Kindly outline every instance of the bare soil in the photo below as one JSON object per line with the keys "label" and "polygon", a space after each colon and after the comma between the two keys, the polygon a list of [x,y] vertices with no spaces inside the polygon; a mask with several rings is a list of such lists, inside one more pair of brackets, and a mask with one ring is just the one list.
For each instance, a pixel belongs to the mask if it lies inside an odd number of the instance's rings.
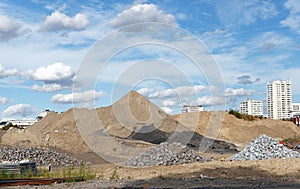
{"label": "bare soil", "polygon": [[[12,129],[0,133],[1,139],[1,146],[22,146],[26,147],[37,146],[54,149],[60,152],[66,153],[77,158],[94,163],[92,167],[97,173],[97,180],[80,183],[56,185],[46,187],[63,188],[106,188],[110,187],[171,188],[206,188],[210,187],[221,188],[300,188],[300,159],[278,159],[259,161],[242,161],[234,162],[226,159],[236,152],[232,150],[236,144],[240,150],[261,134],[265,134],[278,140],[295,136],[300,136],[300,129],[290,122],[266,119],[260,119],[249,121],[238,119],[226,112],[208,112],[192,113],[170,116],[136,92],[132,91],[111,106],[94,110],[82,109],[72,109],[60,114],[52,113],[37,123],[22,131]],[[172,166],[162,166],[142,168],[134,168],[122,167],[110,164],[96,154],[95,150],[101,150],[112,156],[118,152],[126,152],[125,156],[135,152],[127,151],[115,145],[115,141],[136,148],[145,149],[162,141],[176,133],[193,133],[195,130],[196,134],[191,140],[190,147],[199,148],[197,145],[203,136],[220,140],[212,150],[200,155],[207,157],[213,157],[216,161]],[[117,173],[119,179],[115,181],[111,179],[113,171]],[[97,145],[88,145],[98,141]],[[110,140],[107,135],[115,137]]]}

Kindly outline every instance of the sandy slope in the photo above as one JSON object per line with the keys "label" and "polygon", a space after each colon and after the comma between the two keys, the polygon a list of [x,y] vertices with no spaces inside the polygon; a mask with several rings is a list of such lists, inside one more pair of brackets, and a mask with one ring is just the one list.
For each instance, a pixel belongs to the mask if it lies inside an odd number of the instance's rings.
{"label": "sandy slope", "polygon": [[[190,128],[195,130],[198,133],[206,136],[213,135],[217,136],[218,139],[232,142],[233,143],[244,146],[253,140],[261,134],[265,134],[271,137],[276,138],[285,138],[292,137],[295,135],[300,135],[300,128],[294,125],[292,122],[276,120],[266,119],[258,119],[254,121],[247,121],[240,119],[238,119],[232,115],[231,115],[226,112],[200,112],[198,113],[191,113],[179,115],[174,115],[173,118]],[[213,132],[209,131],[213,130]]]}
{"label": "sandy slope", "polygon": [[[275,138],[285,138],[300,134],[300,130],[290,122],[277,121],[266,119],[250,122],[238,119],[224,112],[204,112],[170,116],[158,107],[136,92],[132,91],[111,106],[95,109],[97,110],[80,109],[74,108],[60,114],[52,113],[37,123],[21,132],[13,129],[10,130],[1,137],[1,145],[20,146],[37,146],[53,148],[59,150],[84,158],[88,158],[93,157],[89,160],[98,162],[97,157],[93,152],[101,153],[107,156],[119,156],[126,159],[154,145],[148,142],[155,143],[161,141],[170,136],[176,131],[176,133],[184,131],[191,130],[208,137],[216,138],[241,145],[245,145],[259,135],[263,133]],[[202,136],[198,135],[193,141],[197,143]]]}

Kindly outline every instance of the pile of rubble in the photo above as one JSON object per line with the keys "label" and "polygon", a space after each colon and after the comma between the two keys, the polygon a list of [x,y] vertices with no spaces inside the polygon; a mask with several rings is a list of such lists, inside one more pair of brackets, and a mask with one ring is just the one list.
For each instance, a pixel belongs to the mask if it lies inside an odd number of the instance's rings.
{"label": "pile of rubble", "polygon": [[276,158],[300,158],[300,153],[297,152],[287,148],[282,144],[272,138],[265,135],[261,135],[248,145],[244,150],[230,158],[232,160],[262,160]]}
{"label": "pile of rubble", "polygon": [[206,161],[204,158],[198,155],[194,151],[183,145],[179,143],[171,143],[165,142],[153,147],[137,156],[123,163],[123,165],[128,166],[142,167],[145,166],[167,165],[185,164],[188,163],[197,162],[201,162]]}
{"label": "pile of rubble", "polygon": [[35,162],[39,166],[46,166],[50,165],[55,167],[68,166],[78,166],[83,163],[84,165],[88,164],[87,162],[83,162],[76,159],[67,155],[59,153],[53,150],[45,149],[37,147],[26,148],[12,147],[3,147],[0,151],[0,161],[5,161],[14,163],[15,162],[19,162],[23,160],[27,160]]}

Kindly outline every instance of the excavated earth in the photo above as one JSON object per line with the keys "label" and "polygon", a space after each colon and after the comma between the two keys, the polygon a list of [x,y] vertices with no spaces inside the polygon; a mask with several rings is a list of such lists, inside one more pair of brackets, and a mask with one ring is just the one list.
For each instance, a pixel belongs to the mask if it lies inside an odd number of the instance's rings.
{"label": "excavated earth", "polygon": [[[45,186],[51,188],[124,188],[128,187],[135,188],[205,188],[209,187],[222,188],[283,188],[300,187],[300,160],[292,158],[288,160],[284,159],[257,160],[251,161],[230,161],[229,158],[241,151],[252,141],[260,135],[265,134],[275,140],[296,136],[300,134],[300,129],[290,122],[265,119],[260,119],[249,121],[238,119],[226,112],[201,112],[170,116],[158,107],[136,92],[132,91],[110,106],[99,108],[94,110],[74,108],[62,113],[51,113],[37,123],[24,130],[11,129],[1,134],[1,147],[7,146],[20,147],[40,147],[53,150],[84,161],[93,163],[92,169],[97,172],[97,180],[80,183]],[[119,156],[121,163],[148,152],[162,142],[181,144],[188,147],[184,154],[192,154],[192,159],[202,160],[187,164],[167,166],[159,166],[138,168],[126,167],[110,163],[111,158]],[[112,179],[113,172],[117,174],[117,180]],[[208,159],[213,160],[209,162],[203,161]]]}

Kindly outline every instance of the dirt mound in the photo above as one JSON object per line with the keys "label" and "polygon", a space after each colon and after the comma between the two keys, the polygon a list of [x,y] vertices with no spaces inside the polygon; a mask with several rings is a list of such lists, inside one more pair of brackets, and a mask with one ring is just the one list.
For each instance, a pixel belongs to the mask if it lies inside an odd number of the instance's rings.
{"label": "dirt mound", "polygon": [[103,108],[98,108],[97,111],[101,123],[106,131],[111,135],[118,137],[124,138],[128,138],[138,131],[141,131],[141,128],[146,129],[148,133],[152,130],[158,129],[161,131],[171,133],[175,131],[181,124],[175,120],[168,114],[144,97],[135,91],[131,91],[116,102],[111,106]]}
{"label": "dirt mound", "polygon": [[[200,112],[198,113],[191,113],[176,115],[173,116],[173,118],[184,125],[189,128],[194,127],[193,125],[197,122],[197,127],[195,131],[200,134],[209,137],[209,132],[208,132],[210,128],[215,128],[219,129],[215,131],[217,134],[217,139],[226,141],[234,143],[243,147],[256,138],[261,134],[265,134],[275,139],[292,137],[296,135],[300,135],[300,129],[291,122],[287,121],[274,120],[268,119],[257,119],[253,121],[246,121],[235,117],[231,115],[226,112]],[[215,124],[221,124],[217,128]]]}
{"label": "dirt mound", "polygon": [[[202,136],[198,134],[194,135],[194,132],[188,129],[165,112],[138,93],[134,91],[130,92],[112,105],[107,107],[99,108],[94,110],[73,108],[61,114],[51,113],[42,120],[23,131],[12,129],[1,137],[1,145],[10,146],[19,146],[24,147],[37,146],[50,148],[71,154],[77,157],[87,158],[87,154],[94,157],[93,160],[87,159],[92,162],[97,159],[96,153],[102,157],[111,159],[119,156],[122,160],[136,155],[142,151],[156,144],[167,141],[170,137],[175,142],[189,143],[191,147],[199,147],[199,144],[202,140]],[[230,148],[229,144],[216,141],[215,144],[222,148]],[[192,138],[192,143],[188,140]]]}

